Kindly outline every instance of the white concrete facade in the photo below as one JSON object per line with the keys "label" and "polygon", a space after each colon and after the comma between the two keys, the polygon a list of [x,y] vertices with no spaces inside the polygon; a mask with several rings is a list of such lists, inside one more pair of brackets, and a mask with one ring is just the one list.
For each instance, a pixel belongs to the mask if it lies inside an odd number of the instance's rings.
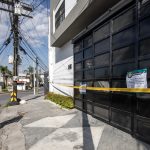
{"label": "white concrete facade", "polygon": [[[72,46],[71,41],[70,41],[63,46],[64,47],[59,48],[51,47],[49,51],[49,66],[50,84],[50,91],[56,93],[60,94],[73,96],[73,89],[71,88],[61,86],[60,84],[71,85],[75,84],[74,83],[73,76],[73,44]],[[71,66],[71,68],[67,68],[70,66]]]}
{"label": "white concrete facade", "polygon": [[[60,86],[60,84],[72,85],[74,84],[73,75],[73,46],[70,41],[61,47],[62,48],[51,47],[50,43],[51,39],[51,35],[49,34],[49,91],[52,92],[60,94],[65,95],[73,96],[73,89],[66,87]],[[68,66],[71,65],[71,67],[69,70]],[[50,31],[48,32],[51,33]]]}
{"label": "white concrete facade", "polygon": [[[50,27],[49,30],[49,91],[52,92],[64,95],[73,96],[73,89],[71,88],[61,86],[60,84],[73,85],[74,85],[74,81],[73,76],[74,72],[73,71],[73,46],[71,43],[71,41],[69,41],[59,48],[55,47],[51,47],[51,33],[55,33],[55,15],[59,9],[64,0],[60,0],[55,9],[50,11],[54,12],[52,18],[53,22],[51,22],[53,25],[53,31],[50,31]],[[71,11],[73,9],[77,2],[77,0],[65,0],[65,19]],[[50,24],[50,20],[49,18],[49,22]]]}

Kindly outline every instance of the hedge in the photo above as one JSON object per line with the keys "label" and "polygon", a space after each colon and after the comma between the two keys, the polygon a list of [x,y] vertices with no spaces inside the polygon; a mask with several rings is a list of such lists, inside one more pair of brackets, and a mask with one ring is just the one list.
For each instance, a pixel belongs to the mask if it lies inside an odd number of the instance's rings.
{"label": "hedge", "polygon": [[45,97],[45,99],[49,100],[59,105],[64,108],[71,109],[75,108],[74,107],[73,98],[68,96],[64,96],[59,94],[52,93],[54,92],[49,92]]}

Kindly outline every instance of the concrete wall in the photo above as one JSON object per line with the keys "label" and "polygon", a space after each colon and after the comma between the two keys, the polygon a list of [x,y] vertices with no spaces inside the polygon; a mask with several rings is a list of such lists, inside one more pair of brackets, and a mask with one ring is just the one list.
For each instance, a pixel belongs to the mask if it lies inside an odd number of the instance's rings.
{"label": "concrete wall", "polygon": [[65,17],[67,17],[70,12],[76,4],[77,2],[77,0],[70,0],[72,1],[68,0],[65,0]]}
{"label": "concrete wall", "polygon": [[[50,72],[49,70],[50,80],[50,91],[56,93],[60,94],[73,96],[73,89],[66,87],[60,86],[59,84],[73,85],[74,84],[73,75],[73,44],[72,46],[71,41],[70,41],[63,46],[64,47],[59,48],[51,47],[49,50],[49,64]],[[72,64],[72,68],[70,69],[68,69],[68,65]]]}
{"label": "concrete wall", "polygon": [[[70,0],[72,1],[68,0],[65,0],[65,17],[65,19],[76,4],[77,2],[77,0]],[[64,1],[64,0],[60,0],[58,3],[56,0],[55,5],[56,3],[56,8],[54,7],[52,11],[53,13],[52,17],[53,16],[52,18],[53,22],[53,31],[52,31],[54,35],[56,29],[55,28],[55,16],[60,7]]]}
{"label": "concrete wall", "polygon": [[[51,0],[51,22],[53,22],[51,25],[51,29],[53,29],[51,33],[52,35],[51,41],[51,45],[55,46],[56,47],[61,47],[75,36],[84,29],[96,19],[114,5],[121,0],[112,0],[108,1],[104,0],[78,0],[75,4],[75,0],[66,0],[66,3],[68,3],[68,5],[69,11],[69,12],[64,20],[57,29],[58,30],[54,31],[55,20],[54,16],[55,11],[54,11],[58,4],[56,4],[55,0]],[[69,8],[69,4],[71,7]],[[69,3],[70,1],[70,5]]]}

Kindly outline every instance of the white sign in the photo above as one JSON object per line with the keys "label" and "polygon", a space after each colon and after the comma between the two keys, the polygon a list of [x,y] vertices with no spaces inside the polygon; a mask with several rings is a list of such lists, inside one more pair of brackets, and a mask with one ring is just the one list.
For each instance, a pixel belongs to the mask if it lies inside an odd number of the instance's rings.
{"label": "white sign", "polygon": [[147,69],[142,69],[138,70],[135,70],[131,72],[128,72],[126,78],[127,88],[147,88]]}
{"label": "white sign", "polygon": [[22,8],[21,3],[16,3],[15,6],[15,12],[14,13],[18,15],[21,15],[22,13]]}
{"label": "white sign", "polygon": [[13,81],[18,81],[19,77],[17,76],[13,76]]}
{"label": "white sign", "polygon": [[80,83],[80,87],[79,90],[80,94],[86,94],[86,83]]}
{"label": "white sign", "polygon": [[8,63],[11,64],[13,64],[13,60],[14,60],[12,55],[9,55],[8,59]]}

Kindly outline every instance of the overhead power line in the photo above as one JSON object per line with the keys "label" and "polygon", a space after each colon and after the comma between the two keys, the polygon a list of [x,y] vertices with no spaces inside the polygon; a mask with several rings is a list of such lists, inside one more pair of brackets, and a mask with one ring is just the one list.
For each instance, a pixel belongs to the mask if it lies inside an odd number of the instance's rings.
{"label": "overhead power line", "polygon": [[48,68],[43,61],[42,61],[38,55],[32,47],[28,42],[25,37],[22,37],[25,42],[30,49],[33,53],[38,59],[47,70],[48,70]]}

